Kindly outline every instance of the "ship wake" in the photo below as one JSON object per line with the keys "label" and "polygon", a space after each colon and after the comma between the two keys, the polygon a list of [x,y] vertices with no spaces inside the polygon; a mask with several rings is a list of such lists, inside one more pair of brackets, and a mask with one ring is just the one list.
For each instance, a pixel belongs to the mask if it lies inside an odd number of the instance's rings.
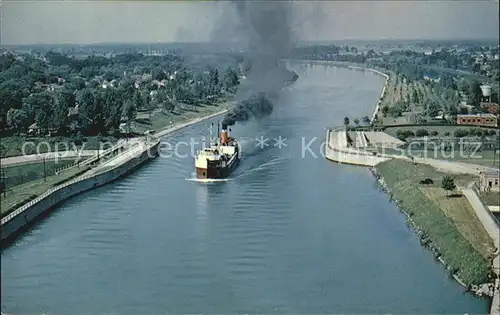
{"label": "ship wake", "polygon": [[233,179],[231,178],[214,179],[206,178],[196,178],[195,174],[193,173],[192,177],[188,178],[185,179],[188,181],[189,181],[201,183],[205,183],[222,182],[227,182]]}

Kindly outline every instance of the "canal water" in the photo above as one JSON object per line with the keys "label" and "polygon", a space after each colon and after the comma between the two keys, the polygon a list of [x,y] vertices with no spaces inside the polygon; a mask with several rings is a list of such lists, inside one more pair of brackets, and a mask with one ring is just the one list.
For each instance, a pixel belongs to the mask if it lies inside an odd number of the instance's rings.
{"label": "canal water", "polygon": [[163,140],[162,156],[120,181],[73,198],[2,253],[1,268],[2,313],[45,313],[50,314],[87,313],[141,314],[150,313],[313,313],[442,313],[488,313],[488,302],[465,293],[463,288],[451,279],[407,227],[402,214],[377,187],[368,169],[327,162],[320,154],[326,126],[342,124],[346,114],[352,120],[370,114],[378,98],[384,79],[372,73],[325,66],[293,65],[301,78],[285,91],[273,114],[265,120],[234,126],[231,134],[241,139],[243,149],[242,163],[230,180],[224,182],[200,183],[192,180],[194,160],[188,142],[207,136],[211,120],[185,129]]}

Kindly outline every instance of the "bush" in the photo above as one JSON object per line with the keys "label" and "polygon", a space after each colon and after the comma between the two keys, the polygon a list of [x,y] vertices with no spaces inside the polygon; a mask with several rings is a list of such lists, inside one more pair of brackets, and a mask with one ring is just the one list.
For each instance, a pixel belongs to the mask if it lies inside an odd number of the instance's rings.
{"label": "bush", "polygon": [[469,130],[468,133],[469,136],[478,136],[478,137],[482,136],[483,133],[481,129],[479,128],[473,128]]}
{"label": "bush", "polygon": [[421,137],[428,136],[428,131],[425,129],[418,129],[415,134],[417,137]]}
{"label": "bush", "polygon": [[404,141],[405,140],[409,137],[414,137],[415,135],[412,131],[408,130],[398,130],[396,133],[396,137],[399,139]]}
{"label": "bush", "polygon": [[467,130],[459,129],[458,129],[454,131],[454,136],[458,138],[465,137],[469,134]]}
{"label": "bush", "polygon": [[437,136],[439,134],[438,131],[433,131],[429,134],[432,136]]}
{"label": "bush", "polygon": [[450,132],[445,132],[444,135],[445,136],[447,137],[450,136]]}

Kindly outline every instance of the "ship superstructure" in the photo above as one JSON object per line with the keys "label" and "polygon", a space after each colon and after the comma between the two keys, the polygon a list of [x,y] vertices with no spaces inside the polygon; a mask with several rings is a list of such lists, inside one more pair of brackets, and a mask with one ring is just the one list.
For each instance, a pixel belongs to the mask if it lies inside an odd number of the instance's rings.
{"label": "ship superstructure", "polygon": [[210,136],[210,145],[197,152],[195,160],[196,176],[199,179],[220,179],[228,177],[239,163],[239,157],[240,151],[238,143],[236,139],[229,137],[226,125],[222,125],[222,129],[218,138],[214,141],[212,140],[212,136]]}

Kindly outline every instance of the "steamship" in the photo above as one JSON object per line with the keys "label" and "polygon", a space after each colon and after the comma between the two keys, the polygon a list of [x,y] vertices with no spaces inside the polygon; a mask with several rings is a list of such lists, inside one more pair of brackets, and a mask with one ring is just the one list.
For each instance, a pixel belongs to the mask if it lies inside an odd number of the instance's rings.
{"label": "steamship", "polygon": [[[210,145],[197,152],[195,160],[196,176],[199,179],[222,179],[228,177],[236,167],[239,162],[239,158],[240,149],[237,140],[228,136],[227,127],[226,125],[222,125],[222,129],[218,138],[214,141],[212,141],[212,135],[210,135]],[[212,133],[212,127],[209,132]]]}

